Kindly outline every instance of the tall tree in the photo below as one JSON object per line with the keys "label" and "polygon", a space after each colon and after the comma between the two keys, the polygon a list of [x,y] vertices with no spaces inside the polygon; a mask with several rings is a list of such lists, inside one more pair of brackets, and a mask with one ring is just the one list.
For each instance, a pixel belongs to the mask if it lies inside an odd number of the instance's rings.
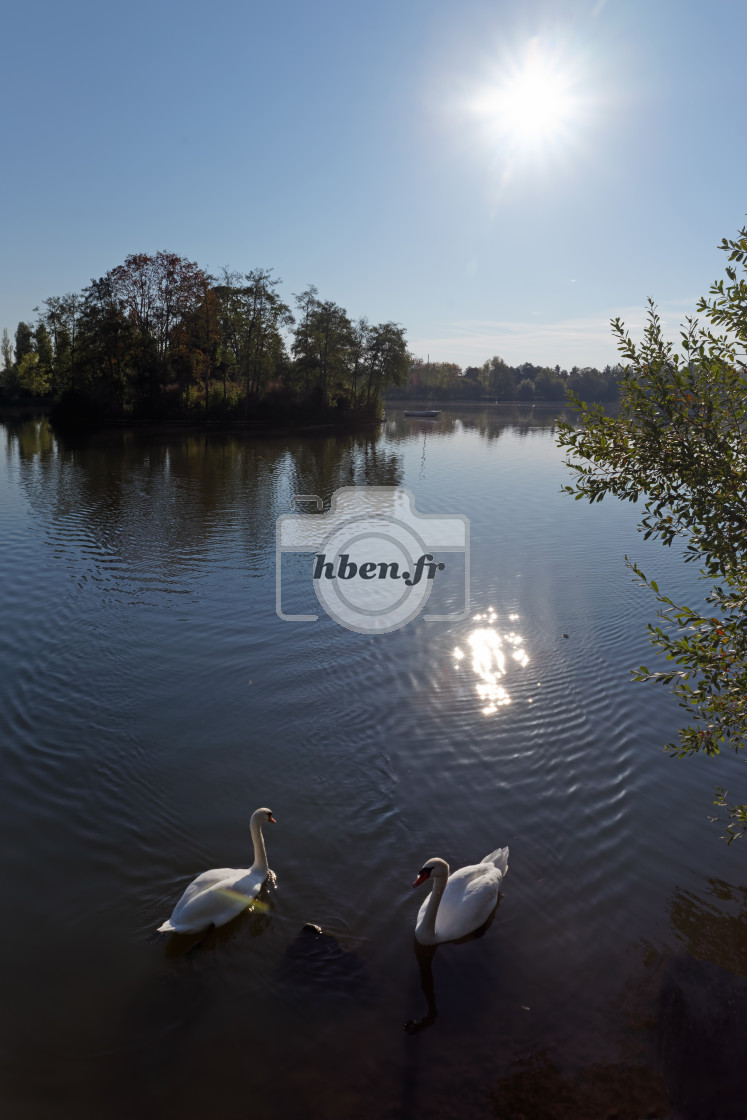
{"label": "tall tree", "polygon": [[368,345],[371,327],[366,317],[361,317],[351,326],[349,342],[349,375],[352,401],[354,408],[359,402],[359,385],[366,369],[366,362]]}
{"label": "tall tree", "polygon": [[111,280],[106,276],[91,282],[84,290],[80,332],[81,361],[85,369],[89,386],[102,396],[110,408],[126,413],[132,406],[134,369],[134,326],[116,297]]}
{"label": "tall tree", "polygon": [[312,314],[311,342],[318,373],[318,389],[322,408],[326,410],[331,396],[345,389],[352,341],[352,325],[346,311],[332,301],[318,302]]}
{"label": "tall tree", "polygon": [[206,277],[200,303],[184,320],[186,345],[184,365],[189,368],[191,375],[203,386],[205,418],[208,417],[210,402],[210,385],[219,364],[219,352],[221,339],[220,302],[218,294]]}
{"label": "tall tree", "polygon": [[365,403],[369,405],[375,405],[388,387],[406,383],[411,361],[411,357],[407,350],[404,328],[397,323],[388,322],[371,327],[368,340],[368,358],[367,381]]}
{"label": "tall tree", "polygon": [[11,394],[15,391],[16,377],[16,371],[13,354],[13,348],[7,328],[3,328],[2,337],[0,344],[0,352],[3,362],[3,367],[0,373],[0,389],[6,393]]}
{"label": "tall tree", "polygon": [[25,354],[18,366],[18,382],[21,388],[33,396],[44,396],[49,392],[51,385],[50,370],[42,366],[37,352],[33,351]]}
{"label": "tall tree", "polygon": [[18,325],[15,334],[15,349],[14,356],[16,365],[20,365],[20,363],[26,355],[33,352],[33,331],[31,326],[25,322],[21,321]]}
{"label": "tall tree", "polygon": [[482,380],[489,394],[499,400],[511,399],[514,395],[516,386],[516,379],[512,370],[502,358],[496,355],[483,364],[482,371]]}
{"label": "tall tree", "polygon": [[297,311],[294,339],[291,347],[296,367],[297,383],[302,386],[304,392],[309,393],[316,377],[318,359],[312,339],[313,329],[313,317],[319,305],[318,290],[315,285],[310,285],[301,293],[294,294]]}
{"label": "tall tree", "polygon": [[77,386],[79,329],[83,305],[83,298],[76,293],[68,293],[61,297],[51,297],[43,301],[44,310],[34,308],[39,315],[39,322],[43,324],[51,337],[53,353],[52,377],[54,386],[58,392]]}
{"label": "tall tree", "polygon": [[219,317],[224,358],[232,367],[235,377],[243,383],[246,408],[250,408],[266,387],[281,371],[285,353],[282,331],[292,325],[293,319],[290,309],[281,299],[277,291],[280,281],[272,276],[272,270],[256,269],[243,276],[224,270],[223,283],[215,289],[220,302]]}
{"label": "tall tree", "polygon": [[35,329],[34,338],[35,349],[38,360],[37,385],[44,383],[43,393],[48,393],[53,386],[53,376],[54,356],[51,338],[44,323],[40,322]]}
{"label": "tall tree", "polygon": [[171,350],[183,319],[196,309],[204,295],[207,276],[197,264],[172,253],[161,251],[152,255],[144,253],[130,254],[122,264],[106,273],[115,300],[133,325],[137,342],[135,357],[141,395],[152,399],[157,396],[170,371]]}

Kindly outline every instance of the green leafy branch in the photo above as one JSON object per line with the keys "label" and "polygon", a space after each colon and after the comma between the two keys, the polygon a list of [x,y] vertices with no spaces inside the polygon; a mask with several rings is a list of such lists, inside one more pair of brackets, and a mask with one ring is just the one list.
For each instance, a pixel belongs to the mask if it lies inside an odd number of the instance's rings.
{"label": "green leafy branch", "polygon": [[[643,505],[639,531],[669,547],[676,538],[683,543],[685,561],[698,563],[701,577],[712,583],[705,612],[675,604],[626,557],[637,581],[648,587],[659,600],[658,623],[647,626],[653,646],[672,666],[654,673],[644,666],[632,674],[635,681],[653,681],[669,686],[691,721],[679,730],[679,742],[666,744],[666,750],[680,758],[698,752],[716,756],[725,745],[739,753],[747,744],[747,443],[747,283],[731,264],[726,270],[729,283],[717,282],[697,306],[711,326],[702,328],[696,319],[687,319],[678,353],[664,337],[657,309],[650,300],[642,342],[636,343],[618,318],[611,321],[625,365],[620,386],[620,406],[616,416],[608,416],[601,405],[588,407],[575,397],[570,398],[580,413],[580,426],[561,422],[557,435],[574,483],[563,488],[577,500],[601,501],[608,495]],[[726,806],[725,793],[719,789],[717,804],[728,811],[727,841],[747,833],[747,805]],[[722,242],[731,262],[747,265],[747,230],[741,230],[739,240]],[[710,327],[726,329],[718,335]]]}

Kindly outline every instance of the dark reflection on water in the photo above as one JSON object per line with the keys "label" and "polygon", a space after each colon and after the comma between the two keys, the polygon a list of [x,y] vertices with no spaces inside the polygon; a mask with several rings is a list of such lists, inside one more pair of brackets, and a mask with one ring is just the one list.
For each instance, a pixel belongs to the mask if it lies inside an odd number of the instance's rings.
{"label": "dark reflection on water", "polygon": [[[724,1120],[742,1107],[745,890],[739,845],[727,849],[708,820],[713,786],[739,774],[728,759],[676,762],[659,751],[682,720],[664,692],[628,684],[630,668],[648,657],[644,627],[652,608],[622,565],[626,551],[675,596],[703,597],[676,557],[645,545],[635,531],[635,508],[568,502],[549,409],[447,408],[427,427],[394,409],[374,432],[251,440],[240,433],[118,432],[63,444],[42,419],[0,428],[0,724],[5,980],[0,1015],[0,1098],[13,1118],[200,1117],[230,1113],[323,1118],[550,1116],[652,1115],[717,1116],[705,1068],[715,1062]],[[350,633],[323,616],[316,624],[284,623],[275,615],[275,524],[295,493],[317,493],[328,503],[335,488],[358,483],[408,485],[421,513],[466,513],[471,523],[472,617],[446,627],[420,621],[380,638]],[[504,897],[486,936],[414,956],[412,872],[434,850],[458,867],[505,843],[512,849]],[[249,817],[257,804],[271,804],[279,822],[266,842],[277,881],[267,906],[193,941],[155,934],[189,879],[210,866],[242,866],[251,856]]]}
{"label": "dark reflection on water", "polygon": [[[418,1019],[409,1019],[405,1025],[406,1032],[411,1035],[416,1034],[434,1024],[438,1015],[433,974],[433,964],[438,945],[432,946],[422,945],[415,939],[414,947],[420,978],[420,982],[427,1009],[425,1015]],[[498,901],[487,921],[478,929],[455,941],[448,943],[452,945],[463,944],[483,937],[493,924],[498,906]]]}
{"label": "dark reflection on water", "polygon": [[676,1113],[690,1120],[743,1120],[747,1098],[747,1035],[743,1027],[747,1019],[747,890],[711,877],[705,891],[676,889],[670,903],[670,916],[681,951],[664,955],[657,1015],[657,1048],[660,1062]]}
{"label": "dark reflection on water", "polygon": [[670,904],[670,915],[673,926],[691,956],[709,961],[737,975],[747,978],[747,888],[734,886],[717,878],[709,878],[707,891],[702,895],[693,891],[680,888],[673,894]]}
{"label": "dark reflection on water", "polygon": [[436,1002],[433,975],[433,959],[438,946],[424,946],[416,941],[414,946],[420,977],[420,981],[427,1008],[425,1015],[418,1019],[409,1019],[404,1026],[408,1034],[415,1034],[431,1026],[435,1023],[438,1014]]}
{"label": "dark reflection on water", "polygon": [[316,1006],[321,1001],[330,1001],[340,996],[357,1001],[371,999],[374,990],[364,959],[351,949],[343,946],[338,938],[312,923],[306,923],[286,951],[276,973],[278,983],[309,997]]}
{"label": "dark reflection on water", "polygon": [[517,1056],[514,1069],[496,1082],[492,1092],[496,1116],[540,1120],[550,1115],[566,1120],[638,1120],[642,1117],[677,1117],[683,1120],[742,1120],[747,1096],[747,1038],[743,1029],[747,1010],[747,951],[744,941],[747,891],[718,880],[709,880],[706,890],[674,891],[669,906],[675,944],[644,944],[641,961],[634,963],[610,1016],[621,1032],[616,1062],[580,1061],[564,1069],[545,1049]]}
{"label": "dark reflection on water", "polygon": [[529,1059],[520,1060],[515,1071],[500,1081],[492,1093],[493,1114],[503,1120],[585,1120],[654,1120],[671,1116],[668,1094],[660,1077],[647,1066],[594,1063],[573,1077],[567,1075],[543,1052]]}

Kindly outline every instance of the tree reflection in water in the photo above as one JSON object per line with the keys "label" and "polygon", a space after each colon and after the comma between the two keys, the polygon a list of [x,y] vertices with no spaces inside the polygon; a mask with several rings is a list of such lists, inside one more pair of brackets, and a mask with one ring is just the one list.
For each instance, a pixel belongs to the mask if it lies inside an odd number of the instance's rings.
{"label": "tree reflection in water", "polygon": [[747,1038],[743,1029],[747,1014],[747,889],[712,878],[702,894],[678,887],[668,903],[673,932],[680,944],[677,949],[643,945],[643,973],[628,979],[619,1007],[626,1019],[618,1061],[595,1060],[586,1065],[564,1068],[561,1051],[538,1050],[520,1058],[512,1071],[496,1081],[491,1095],[495,1114],[505,1120],[639,1120],[664,1117],[680,1120],[745,1120],[747,1092]]}
{"label": "tree reflection in water", "polygon": [[671,956],[665,961],[658,1000],[655,1044],[675,1115],[687,1120],[744,1120],[747,1094],[747,1037],[744,1032],[747,1010],[747,890],[712,877],[704,897],[682,888],[675,891],[670,904],[670,918],[680,940],[684,942],[686,951]]}

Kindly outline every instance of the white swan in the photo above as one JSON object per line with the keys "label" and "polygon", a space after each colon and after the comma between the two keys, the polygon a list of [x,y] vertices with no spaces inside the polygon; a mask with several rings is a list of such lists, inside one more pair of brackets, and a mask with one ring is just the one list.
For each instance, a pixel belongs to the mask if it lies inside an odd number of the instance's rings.
{"label": "white swan", "polygon": [[439,858],[431,858],[424,864],[412,887],[417,887],[431,877],[433,884],[431,892],[419,910],[415,933],[416,938],[421,944],[432,945],[461,938],[477,929],[486,922],[497,903],[500,885],[507,871],[509,847],[503,847],[489,854],[479,864],[462,867],[450,876],[447,862]]}
{"label": "white swan", "polygon": [[254,848],[254,861],[251,868],[236,869],[232,868],[211,869],[201,874],[187,887],[169,919],[158,928],[158,932],[192,933],[225,924],[243,910],[250,906],[270,873],[261,826],[267,821],[277,823],[269,808],[259,808],[252,814],[250,827]]}

